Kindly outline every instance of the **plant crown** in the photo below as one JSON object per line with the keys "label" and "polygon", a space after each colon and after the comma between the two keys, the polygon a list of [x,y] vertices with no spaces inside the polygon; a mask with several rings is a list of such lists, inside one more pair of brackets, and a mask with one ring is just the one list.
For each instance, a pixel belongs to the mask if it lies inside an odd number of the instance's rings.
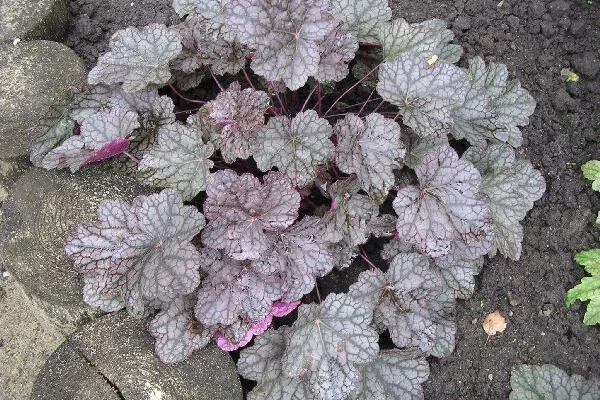
{"label": "plant crown", "polygon": [[[393,18],[386,1],[312,0],[175,0],[173,6],[184,21],[173,27],[156,24],[118,31],[88,76],[89,90],[76,95],[60,112],[43,120],[46,133],[32,144],[31,159],[38,167],[76,169],[110,158],[116,169],[135,174],[142,182],[165,190],[129,201],[103,201],[95,221],[78,226],[65,247],[84,280],[84,300],[109,313],[123,308],[136,317],[154,316],[150,325],[158,356],[166,363],[180,362],[214,338],[221,348],[231,351],[247,345],[256,334],[253,345],[242,350],[238,364],[240,375],[258,382],[249,399],[327,399],[420,398],[429,372],[425,356],[443,357],[453,352],[456,329],[453,314],[455,298],[469,298],[485,256],[498,253],[515,260],[520,257],[523,232],[520,222],[546,188],[540,173],[514,151],[522,142],[520,126],[526,125],[536,103],[517,81],[509,80],[506,67],[474,58],[465,70],[455,65],[463,52],[442,20],[413,23]],[[358,256],[368,265],[348,291],[320,298],[318,281],[334,269],[344,269]],[[377,266],[370,260],[363,246],[368,242],[386,243]],[[273,319],[298,309],[294,324],[270,329]],[[362,87],[371,95],[354,105],[341,102]],[[387,330],[396,349],[379,349],[379,335]],[[462,156],[449,144],[471,145]]]}

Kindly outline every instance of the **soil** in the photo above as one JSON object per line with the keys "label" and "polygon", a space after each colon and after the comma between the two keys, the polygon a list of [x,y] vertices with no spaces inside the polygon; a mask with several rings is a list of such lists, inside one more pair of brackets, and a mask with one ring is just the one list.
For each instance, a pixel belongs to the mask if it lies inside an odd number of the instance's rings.
{"label": "soil", "polygon": [[[458,328],[456,351],[442,360],[430,359],[431,375],[425,386],[425,398],[430,399],[508,399],[510,368],[517,363],[553,364],[571,373],[600,378],[600,328],[582,325],[584,307],[579,304],[571,308],[564,307],[564,295],[583,275],[583,270],[572,261],[574,252],[596,246],[600,240],[600,231],[594,223],[596,210],[600,209],[599,197],[581,176],[580,165],[593,158],[600,158],[600,79],[600,3],[596,0],[455,0],[393,0],[394,16],[416,22],[431,18],[447,19],[466,53],[460,65],[466,65],[465,59],[479,55],[486,60],[504,63],[539,103],[530,123],[524,130],[524,145],[519,149],[543,174],[547,183],[547,192],[523,222],[525,237],[521,259],[517,263],[498,257],[488,260],[479,278],[473,299],[458,302],[456,313]],[[79,53],[90,67],[94,65],[96,57],[107,48],[107,41],[112,33],[129,25],[142,26],[152,22],[170,23],[176,21],[168,0],[135,0],[131,3],[118,0],[71,0],[72,26],[66,42]],[[497,309],[508,317],[508,327],[503,335],[491,338],[487,344],[481,325],[486,315]],[[580,82],[564,84],[560,72],[562,68],[570,68],[580,75]]]}

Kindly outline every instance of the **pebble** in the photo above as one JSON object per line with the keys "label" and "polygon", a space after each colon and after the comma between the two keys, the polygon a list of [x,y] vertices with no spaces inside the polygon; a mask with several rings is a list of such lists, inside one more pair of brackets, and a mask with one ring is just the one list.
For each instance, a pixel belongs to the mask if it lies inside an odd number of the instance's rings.
{"label": "pebble", "polygon": [[551,303],[546,303],[541,307],[543,308],[539,311],[539,315],[544,315],[542,316],[548,317],[553,313],[555,308],[554,307]]}
{"label": "pebble", "polygon": [[564,0],[555,0],[549,4],[549,9],[551,13],[554,17],[556,17],[564,15],[568,13],[570,9],[570,7],[569,3]]}
{"label": "pebble", "polygon": [[510,305],[513,306],[517,306],[522,303],[522,300],[516,295],[510,291],[508,291],[507,295],[509,302]]}

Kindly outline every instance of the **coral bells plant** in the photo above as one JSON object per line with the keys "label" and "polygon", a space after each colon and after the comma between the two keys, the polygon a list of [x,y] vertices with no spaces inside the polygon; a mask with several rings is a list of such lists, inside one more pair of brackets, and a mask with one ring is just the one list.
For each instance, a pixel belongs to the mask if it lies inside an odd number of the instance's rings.
{"label": "coral bells plant", "polygon": [[[523,232],[520,222],[546,188],[540,173],[514,153],[536,104],[518,82],[509,80],[506,66],[474,58],[465,69],[455,65],[463,52],[442,20],[412,23],[393,18],[386,1],[311,0],[175,0],[173,5],[183,22],[170,28],[156,23],[140,29],[131,27],[113,34],[108,50],[89,73],[89,90],[78,94],[60,112],[43,120],[47,132],[32,144],[31,159],[37,166],[75,170],[103,160],[162,191],[128,201],[102,201],[96,220],[78,226],[65,247],[83,278],[85,302],[108,312],[125,308],[132,316],[153,318],[148,328],[156,340],[156,353],[166,364],[181,361],[213,340],[226,351],[241,349],[238,365],[241,376],[258,382],[249,399],[328,399],[419,398],[428,375],[426,356],[444,357],[453,351],[456,325],[453,319],[454,299],[470,297],[485,255],[499,254],[515,260],[520,257]],[[319,282],[334,269],[342,270],[356,261],[364,270],[347,291],[320,298]],[[379,348],[379,335],[387,331],[395,348]],[[295,310],[290,327],[272,323]],[[383,248],[380,256],[364,248]]]}

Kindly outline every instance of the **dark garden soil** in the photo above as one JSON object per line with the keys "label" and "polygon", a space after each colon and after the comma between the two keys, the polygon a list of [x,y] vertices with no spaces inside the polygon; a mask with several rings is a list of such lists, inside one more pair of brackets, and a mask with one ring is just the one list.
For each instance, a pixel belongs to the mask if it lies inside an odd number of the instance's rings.
{"label": "dark garden soil", "polygon": [[[510,368],[516,363],[553,364],[571,373],[600,378],[600,328],[582,325],[584,309],[580,304],[570,309],[564,306],[564,292],[582,277],[582,269],[572,262],[574,252],[597,245],[600,241],[600,229],[594,224],[595,214],[600,208],[599,198],[581,176],[580,167],[587,160],[600,157],[600,3],[596,0],[418,0],[393,0],[394,16],[416,22],[431,18],[441,18],[450,21],[458,43],[465,48],[465,59],[480,55],[486,60],[504,63],[539,103],[530,123],[524,130],[524,144],[520,150],[543,174],[547,183],[547,192],[524,221],[525,238],[521,260],[514,262],[498,257],[487,261],[483,273],[478,277],[475,296],[471,300],[458,302],[456,318],[458,324],[457,345],[453,355],[440,360],[431,359],[431,375],[425,386],[427,399],[508,399]],[[142,26],[152,22],[172,23],[177,20],[167,0],[71,0],[73,23],[66,43],[77,51],[91,68],[100,53],[106,49],[108,39],[113,32],[129,25]],[[499,309],[510,321],[504,335],[494,337],[487,343],[481,324],[486,314]],[[578,83],[562,83],[560,74],[561,68],[572,68],[582,77]]]}

